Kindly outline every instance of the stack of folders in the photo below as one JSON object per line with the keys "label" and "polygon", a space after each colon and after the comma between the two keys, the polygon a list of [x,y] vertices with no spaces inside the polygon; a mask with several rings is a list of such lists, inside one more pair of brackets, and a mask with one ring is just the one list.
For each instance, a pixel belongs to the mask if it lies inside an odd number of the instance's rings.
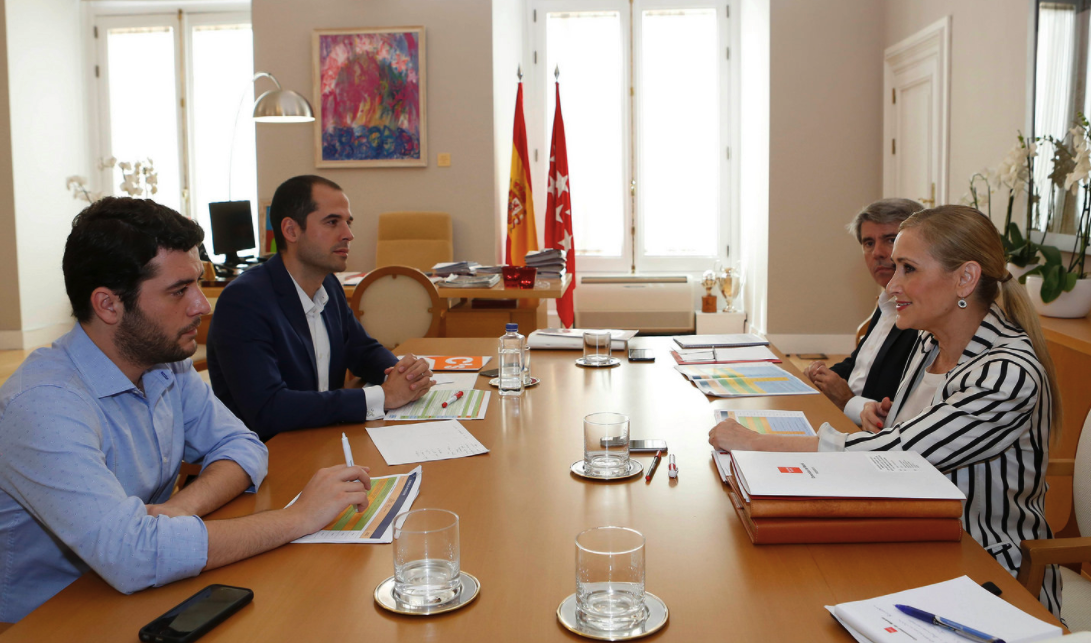
{"label": "stack of folders", "polygon": [[452,275],[474,275],[480,264],[475,262],[460,261],[456,262],[437,263],[432,268],[432,273],[438,276],[446,277]]}
{"label": "stack of folders", "polygon": [[527,253],[525,258],[526,266],[538,268],[537,275],[542,278],[552,279],[564,277],[566,265],[566,251],[561,249],[555,249],[549,248],[538,251]]}
{"label": "stack of folders", "polygon": [[722,479],[728,484],[729,497],[752,542],[756,544],[892,542],[919,541],[959,541],[962,533],[960,517],[965,496],[953,483],[916,452],[773,453],[736,451],[730,454],[714,452],[713,456]]}

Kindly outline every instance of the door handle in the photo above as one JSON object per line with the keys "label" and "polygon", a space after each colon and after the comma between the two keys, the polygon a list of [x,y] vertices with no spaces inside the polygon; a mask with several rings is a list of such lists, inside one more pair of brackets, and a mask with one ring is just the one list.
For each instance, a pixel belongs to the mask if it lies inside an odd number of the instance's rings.
{"label": "door handle", "polygon": [[934,181],[931,185],[931,198],[924,198],[922,197],[918,200],[923,204],[925,204],[930,207],[935,207],[935,184]]}

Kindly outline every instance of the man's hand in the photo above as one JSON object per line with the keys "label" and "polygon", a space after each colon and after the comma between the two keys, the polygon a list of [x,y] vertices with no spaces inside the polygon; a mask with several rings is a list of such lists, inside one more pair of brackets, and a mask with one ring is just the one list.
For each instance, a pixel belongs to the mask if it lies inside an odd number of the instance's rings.
{"label": "man's hand", "polygon": [[418,399],[428,392],[435,383],[427,360],[408,354],[392,367],[385,370],[387,376],[386,380],[382,385],[385,397],[384,409],[390,409],[398,408]]}
{"label": "man's hand", "polygon": [[357,512],[363,512],[369,504],[367,491],[371,488],[368,467],[338,465],[319,470],[307,484],[294,504],[285,510],[295,513],[306,529],[305,534],[313,533],[328,524],[350,505],[355,505]]}
{"label": "man's hand", "polygon": [[809,366],[805,373],[820,391],[836,405],[843,410],[848,401],[854,396],[846,381],[827,367],[824,363],[816,362]]}
{"label": "man's hand", "polygon": [[890,399],[887,397],[880,402],[869,401],[865,404],[861,413],[862,428],[866,431],[873,433],[877,433],[884,428],[892,403]]}
{"label": "man's hand", "polygon": [[758,434],[743,426],[733,419],[729,418],[713,427],[709,433],[709,443],[720,451],[745,450],[754,450],[754,439]]}

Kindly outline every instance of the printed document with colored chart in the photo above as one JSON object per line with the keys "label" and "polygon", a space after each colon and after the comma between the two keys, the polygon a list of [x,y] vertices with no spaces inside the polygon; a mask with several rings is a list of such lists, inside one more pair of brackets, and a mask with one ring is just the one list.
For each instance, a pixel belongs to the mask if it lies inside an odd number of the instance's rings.
{"label": "printed document with colored chart", "polygon": [[798,395],[817,394],[817,391],[783,369],[773,364],[766,363],[749,364],[712,365],[698,366],[676,366],[675,368],[694,383],[703,394],[718,397],[747,397],[777,395]]}
{"label": "printed document with colored chart", "polygon": [[[364,512],[357,512],[354,506],[349,506],[327,526],[317,532],[298,539],[293,543],[352,543],[375,544],[391,543],[393,539],[393,522],[398,515],[409,511],[420,490],[422,470],[420,466],[405,474],[371,478],[371,488],[368,494],[369,505]],[[298,499],[297,495],[288,506]]]}
{"label": "printed document with colored chart", "polygon": [[765,434],[797,436],[815,436],[816,433],[803,412],[797,411],[763,410],[754,411],[748,410],[736,410],[716,409],[714,413],[715,421],[719,423],[729,418],[734,419],[743,426],[758,433]]}
{"label": "printed document with colored chart", "polygon": [[[438,389],[429,392],[419,399],[396,409],[386,411],[385,420],[471,420],[484,419],[491,392],[471,389]],[[463,395],[457,399],[452,399],[459,391]]]}

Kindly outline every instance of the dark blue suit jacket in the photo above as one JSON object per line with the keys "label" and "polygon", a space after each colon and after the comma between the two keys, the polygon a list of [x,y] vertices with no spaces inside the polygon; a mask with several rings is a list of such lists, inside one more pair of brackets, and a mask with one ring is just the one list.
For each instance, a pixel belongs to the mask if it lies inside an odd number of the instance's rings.
{"label": "dark blue suit jacket", "polygon": [[397,363],[396,357],[366,333],[350,309],[342,287],[334,275],[327,276],[323,284],[330,298],[322,313],[330,342],[329,392],[318,392],[314,349],[302,304],[292,279],[279,254],[263,264],[246,271],[226,287],[218,300],[209,333],[207,351],[212,388],[225,405],[265,441],[280,432],[345,422],[364,422],[367,413],[366,400],[362,389],[343,389],[346,368],[372,385],[382,383],[385,369]]}

